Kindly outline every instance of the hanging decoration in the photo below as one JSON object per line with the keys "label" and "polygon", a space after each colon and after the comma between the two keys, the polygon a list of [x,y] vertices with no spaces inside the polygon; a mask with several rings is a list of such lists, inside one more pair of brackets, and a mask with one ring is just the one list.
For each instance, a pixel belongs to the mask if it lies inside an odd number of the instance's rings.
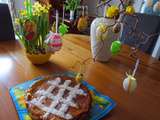
{"label": "hanging decoration", "polygon": [[[117,8],[117,6],[113,6],[110,4],[112,0],[103,1],[99,0],[99,4],[97,4],[97,8],[104,6],[108,6],[108,9],[106,9],[105,14],[106,15],[102,18],[97,18],[97,20],[92,22],[91,29],[91,34],[96,35],[96,36],[97,37],[91,35],[91,48],[93,49],[92,54],[94,54],[93,60],[95,61],[97,57],[98,56],[102,53],[105,48],[108,50],[108,46],[110,47],[110,51],[112,54],[113,55],[117,55],[121,50],[122,43],[118,40],[120,39],[113,39],[113,41],[109,41],[112,43],[110,45],[107,38],[108,37],[111,35],[110,29],[111,29],[113,33],[118,33],[121,31],[122,25],[127,25],[130,27],[131,31],[127,36],[129,37],[130,36],[133,34],[137,34],[137,27],[139,20],[140,19],[136,16],[134,7],[132,6],[133,2],[134,1],[130,0],[127,2],[126,3],[121,0],[120,1],[120,3]],[[131,75],[131,73],[126,73],[126,77],[123,82],[123,87],[125,91],[131,94],[132,93],[136,90],[138,83],[137,85],[137,80],[135,76],[136,73],[140,63],[140,59],[138,55],[137,57],[138,48],[142,45],[146,43],[152,37],[159,34],[159,33],[150,34],[150,35],[147,34],[143,32],[143,33],[138,34],[140,35],[140,38],[144,38],[145,35],[146,39],[145,40],[141,39],[136,44],[132,49],[130,56],[136,60],[136,63],[133,71]],[[127,15],[129,15],[136,18],[135,25],[131,25],[127,24],[126,23],[124,20]],[[77,81],[81,81],[82,77],[84,73],[80,71],[77,75],[77,77],[76,75]],[[82,65],[84,69],[86,65],[86,62],[92,58],[87,58],[87,59],[83,61],[80,65],[81,67]],[[113,20],[115,22],[111,22],[109,25],[108,22],[109,20]],[[104,56],[109,53],[106,52],[108,51],[104,52]],[[94,37],[94,45],[92,40]],[[95,49],[98,51],[94,52],[94,50]],[[121,16],[120,18],[118,17]],[[107,47],[105,46],[108,45]]]}
{"label": "hanging decoration", "polygon": [[112,6],[108,7],[108,9],[106,11],[106,17],[111,18],[118,18],[119,16],[119,12],[120,12],[118,7],[116,6]]}
{"label": "hanging decoration", "polygon": [[59,32],[62,37],[64,35],[68,32],[69,26],[65,25],[67,24],[61,23],[59,27]]}
{"label": "hanging decoration", "polygon": [[85,15],[85,8],[86,7],[82,6],[82,15],[79,19],[78,21],[77,28],[80,32],[82,32],[86,30],[88,26],[88,15],[89,14]]}
{"label": "hanging decoration", "polygon": [[133,6],[127,6],[125,12],[127,13],[125,14],[132,15],[135,13],[135,10]]}
{"label": "hanging decoration", "polygon": [[65,5],[63,5],[63,13],[62,22],[59,27],[59,32],[61,36],[62,36],[68,32],[69,26],[68,26],[64,23],[65,11]]}
{"label": "hanging decoration", "polygon": [[56,22],[53,22],[51,29],[51,30],[54,34],[56,31]]}
{"label": "hanging decoration", "polygon": [[57,9],[56,12],[56,33],[50,32],[50,34],[49,34],[47,39],[46,39],[45,43],[47,43],[48,47],[48,52],[54,53],[55,52],[60,50],[62,46],[62,41],[61,36],[58,32],[58,28],[59,14]]}
{"label": "hanging decoration", "polygon": [[136,61],[136,64],[132,74],[128,73],[130,74],[126,73],[127,78],[125,78],[123,82],[123,86],[124,90],[130,93],[133,93],[137,87],[137,81],[135,77],[136,72],[138,68],[140,61],[138,58]]}
{"label": "hanging decoration", "polygon": [[103,42],[106,38],[107,39],[108,34],[107,25],[103,23],[100,23],[97,28],[96,31],[96,40],[98,41],[102,41],[103,39]]}
{"label": "hanging decoration", "polygon": [[112,42],[111,49],[112,54],[115,55],[116,55],[120,52],[121,48],[121,41],[119,40],[114,40],[116,41]]}

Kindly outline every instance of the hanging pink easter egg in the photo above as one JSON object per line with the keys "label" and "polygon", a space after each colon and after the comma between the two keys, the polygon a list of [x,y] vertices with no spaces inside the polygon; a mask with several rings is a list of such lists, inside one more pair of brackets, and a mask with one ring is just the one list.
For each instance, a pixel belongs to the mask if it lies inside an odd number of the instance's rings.
{"label": "hanging pink easter egg", "polygon": [[50,52],[55,52],[60,50],[62,46],[62,41],[61,36],[57,33],[54,33],[50,34],[50,35],[47,40],[48,50]]}

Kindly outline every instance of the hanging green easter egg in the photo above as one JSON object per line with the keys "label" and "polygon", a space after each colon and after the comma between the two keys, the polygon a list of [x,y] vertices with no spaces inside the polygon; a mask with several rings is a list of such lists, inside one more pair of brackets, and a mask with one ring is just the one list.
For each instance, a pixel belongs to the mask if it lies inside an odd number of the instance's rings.
{"label": "hanging green easter egg", "polygon": [[67,33],[69,28],[66,24],[62,23],[61,24],[59,27],[59,32],[62,36]]}
{"label": "hanging green easter egg", "polygon": [[121,49],[121,42],[119,40],[115,40],[117,41],[112,42],[111,48],[110,49],[112,54],[115,55],[119,53]]}

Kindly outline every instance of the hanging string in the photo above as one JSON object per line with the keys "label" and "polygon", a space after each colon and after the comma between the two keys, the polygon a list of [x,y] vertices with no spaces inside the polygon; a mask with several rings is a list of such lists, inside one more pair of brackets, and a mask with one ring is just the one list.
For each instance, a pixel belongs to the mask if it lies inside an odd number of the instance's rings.
{"label": "hanging string", "polygon": [[64,23],[65,13],[65,5],[63,3],[63,12],[62,23]]}
{"label": "hanging string", "polygon": [[88,16],[88,6],[85,6],[86,10],[85,15]]}
{"label": "hanging string", "polygon": [[56,10],[56,33],[58,33],[58,28],[59,16],[58,10]]}
{"label": "hanging string", "polygon": [[140,61],[140,59],[137,59],[136,62],[135,67],[133,71],[132,76],[134,77],[138,68]]}
{"label": "hanging string", "polygon": [[107,5],[105,5],[104,7],[103,14],[104,19],[106,15],[106,13]]}
{"label": "hanging string", "polygon": [[85,8],[86,7],[82,6],[82,17],[86,16],[85,15]]}

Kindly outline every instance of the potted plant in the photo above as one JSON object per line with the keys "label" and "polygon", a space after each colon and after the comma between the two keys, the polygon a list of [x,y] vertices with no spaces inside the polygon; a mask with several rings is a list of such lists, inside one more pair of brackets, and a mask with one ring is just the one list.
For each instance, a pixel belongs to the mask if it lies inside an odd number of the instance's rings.
{"label": "potted plant", "polygon": [[48,13],[51,6],[52,5],[46,4],[48,5],[43,5],[38,2],[32,3],[31,0],[25,0],[24,4],[25,6],[25,10],[20,10],[19,12],[19,16],[20,17],[16,18],[16,23],[18,27],[18,30],[16,30],[16,34],[19,38],[20,42],[23,44],[25,48],[26,54],[30,61],[35,64],[42,64],[48,61],[51,55],[51,54],[47,49],[48,46],[45,43],[46,36],[47,36],[50,30],[49,27],[49,15]]}
{"label": "potted plant", "polygon": [[70,20],[74,20],[74,15],[75,11],[80,4],[80,0],[67,0],[66,3],[66,9],[69,10],[70,10]]}

